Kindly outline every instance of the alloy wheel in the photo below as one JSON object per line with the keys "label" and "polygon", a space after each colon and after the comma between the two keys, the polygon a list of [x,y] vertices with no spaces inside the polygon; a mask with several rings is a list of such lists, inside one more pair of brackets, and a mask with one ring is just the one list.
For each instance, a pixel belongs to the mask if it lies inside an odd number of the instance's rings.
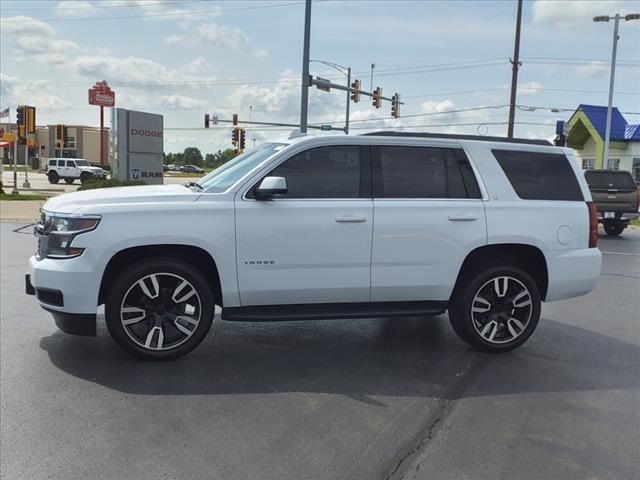
{"label": "alloy wheel", "polygon": [[165,351],[175,348],[189,340],[198,328],[202,313],[202,305],[200,297],[194,286],[181,275],[166,273],[155,273],[142,277],[129,287],[124,296],[120,306],[120,320],[127,336],[140,347],[156,351]]}
{"label": "alloy wheel", "polygon": [[503,344],[511,342],[521,336],[526,329],[531,319],[533,308],[531,293],[522,282],[512,276],[498,276],[486,282],[479,288],[474,297],[471,306],[471,315],[473,327],[477,333],[484,341],[494,344]]}

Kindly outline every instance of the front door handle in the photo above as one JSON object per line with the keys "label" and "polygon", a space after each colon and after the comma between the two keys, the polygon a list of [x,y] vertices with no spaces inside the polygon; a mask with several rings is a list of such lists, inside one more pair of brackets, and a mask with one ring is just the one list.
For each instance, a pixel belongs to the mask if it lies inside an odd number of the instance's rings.
{"label": "front door handle", "polygon": [[473,221],[477,220],[477,216],[476,216],[472,214],[451,214],[453,215],[449,215],[448,219],[451,221]]}
{"label": "front door handle", "polygon": [[348,215],[344,215],[344,216],[337,217],[336,216],[335,221],[339,223],[359,223],[366,222],[366,218],[361,216]]}

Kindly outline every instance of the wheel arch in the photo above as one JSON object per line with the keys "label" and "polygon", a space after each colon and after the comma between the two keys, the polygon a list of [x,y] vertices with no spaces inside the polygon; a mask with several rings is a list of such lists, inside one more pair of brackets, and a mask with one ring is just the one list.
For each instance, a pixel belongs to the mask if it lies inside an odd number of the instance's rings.
{"label": "wheel arch", "polygon": [[509,264],[523,269],[533,278],[539,290],[542,300],[546,299],[548,287],[548,268],[546,259],[543,253],[538,247],[527,244],[520,244],[507,243],[503,244],[492,244],[476,248],[467,255],[459,271],[453,291],[452,298],[464,283],[465,279],[474,272],[482,269],[502,264]]}
{"label": "wheel arch", "polygon": [[105,268],[101,282],[98,299],[98,305],[104,304],[106,293],[120,270],[146,258],[160,257],[180,260],[188,263],[199,271],[207,281],[213,292],[216,304],[223,306],[223,299],[219,272],[214,259],[206,250],[196,246],[179,244],[157,244],[132,247],[121,250],[111,257]]}

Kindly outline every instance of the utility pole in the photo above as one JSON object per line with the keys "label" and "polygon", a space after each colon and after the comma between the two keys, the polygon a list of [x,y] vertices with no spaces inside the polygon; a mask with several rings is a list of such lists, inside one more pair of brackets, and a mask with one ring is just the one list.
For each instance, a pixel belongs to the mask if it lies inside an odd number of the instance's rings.
{"label": "utility pole", "polygon": [[308,92],[310,84],[309,79],[310,36],[311,10],[311,0],[305,0],[305,21],[304,34],[303,55],[302,76],[301,99],[301,105],[300,128],[301,133],[307,133],[308,107]]}
{"label": "utility pole", "polygon": [[508,124],[508,138],[513,138],[514,130],[516,95],[517,89],[518,71],[520,64],[519,60],[520,38],[522,11],[522,0],[517,0],[517,15],[515,39],[514,54],[512,61],[512,76],[511,89],[510,104]]}
{"label": "utility pole", "polygon": [[616,14],[614,18],[615,19],[614,26],[613,41],[612,54],[610,72],[610,79],[606,125],[605,136],[603,150],[603,159],[602,168],[604,169],[608,168],[609,148],[611,132],[612,107],[613,95],[614,91],[615,71],[619,27],[620,15]]}
{"label": "utility pole", "polygon": [[369,91],[373,92],[373,74],[375,66],[375,63],[371,63],[371,68],[370,83],[370,87]]}

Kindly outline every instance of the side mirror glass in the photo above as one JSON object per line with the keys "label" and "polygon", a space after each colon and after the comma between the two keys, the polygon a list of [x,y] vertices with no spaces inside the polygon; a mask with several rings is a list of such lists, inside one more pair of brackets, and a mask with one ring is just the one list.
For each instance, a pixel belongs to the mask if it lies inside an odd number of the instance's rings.
{"label": "side mirror glass", "polygon": [[269,176],[264,178],[254,192],[257,199],[264,199],[271,198],[277,195],[283,195],[287,193],[287,185],[285,177]]}

